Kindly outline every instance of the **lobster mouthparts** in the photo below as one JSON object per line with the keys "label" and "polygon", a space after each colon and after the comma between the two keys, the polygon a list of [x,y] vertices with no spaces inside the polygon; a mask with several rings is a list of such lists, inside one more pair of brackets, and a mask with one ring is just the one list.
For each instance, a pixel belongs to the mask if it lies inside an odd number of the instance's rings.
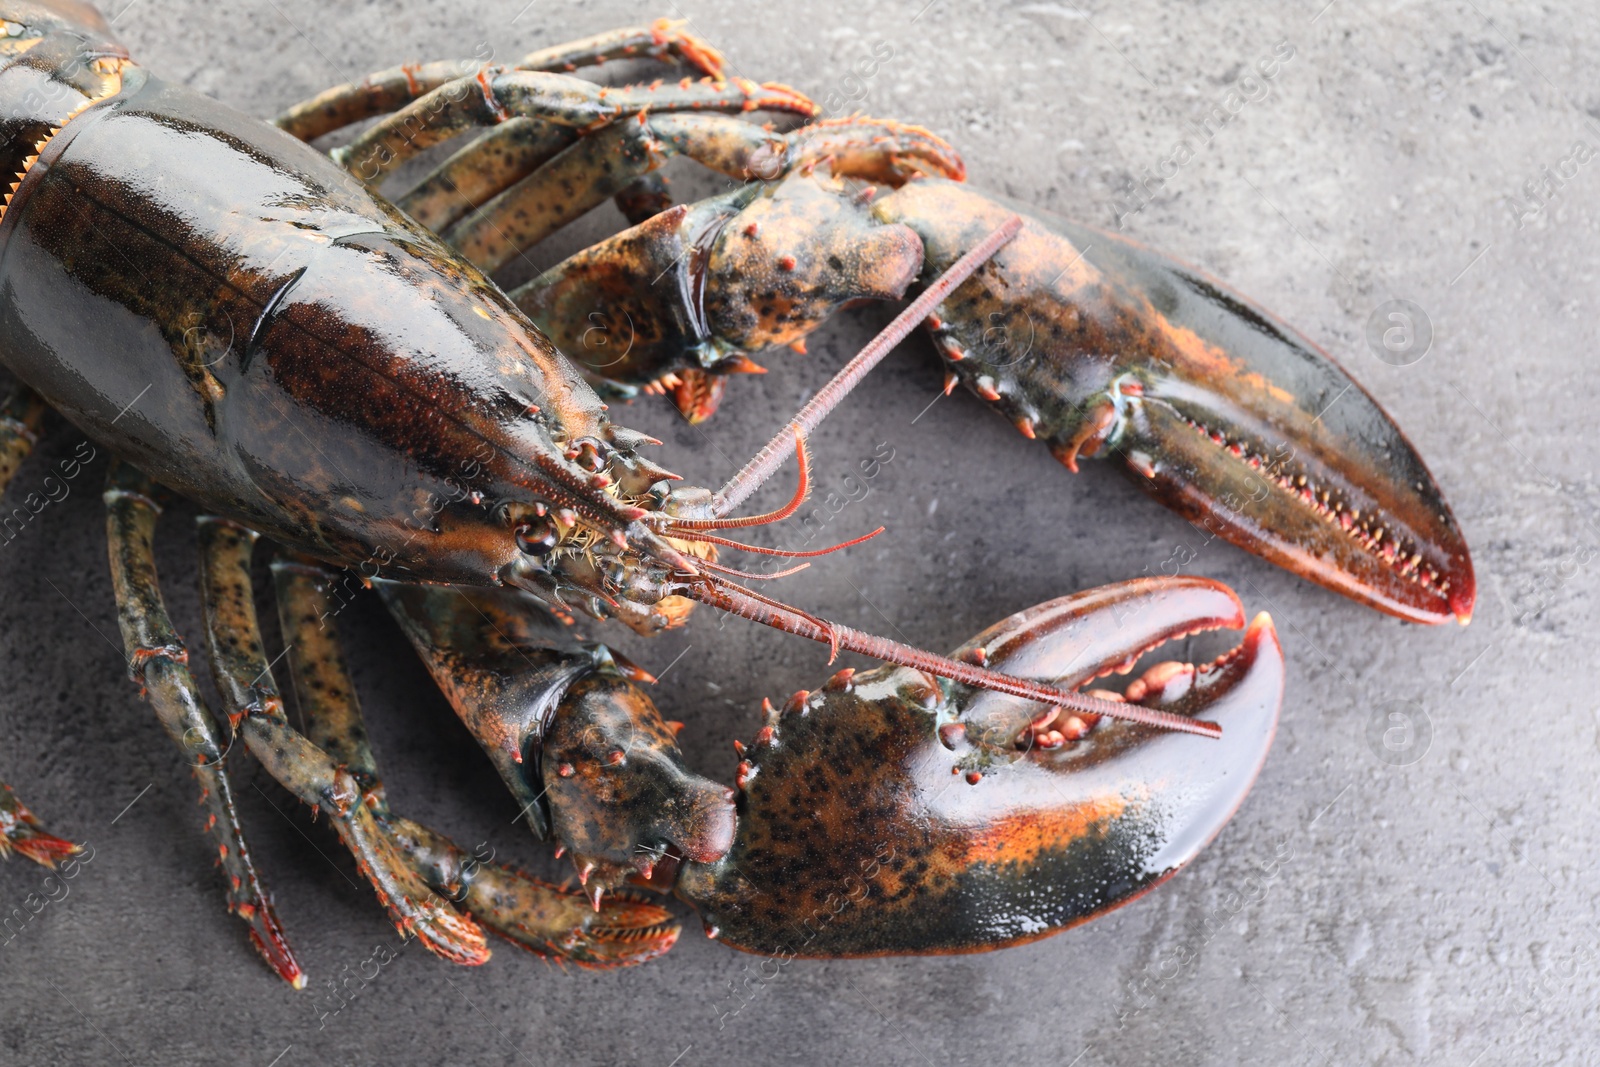
{"label": "lobster mouthparts", "polygon": [[[684,864],[677,892],[699,910],[710,934],[739,949],[788,957],[839,957],[984,951],[1048,936],[1126,903],[1172,875],[1220,830],[1244,798],[1271,745],[1283,693],[1284,665],[1271,621],[1261,614],[1237,647],[1207,666],[1160,662],[1129,685],[1123,699],[1220,722],[1224,736],[1217,742],[1104,718],[1092,723],[1038,703],[971,688],[899,666],[836,674],[818,693],[800,693],[769,717],[740,769],[737,835],[730,853],[715,862]],[[965,644],[956,656],[1073,690],[1113,671],[1128,671],[1145,651],[1196,631],[1244,625],[1241,604],[1225,586],[1199,578],[1138,580],[1063,597],[1012,616]]]}

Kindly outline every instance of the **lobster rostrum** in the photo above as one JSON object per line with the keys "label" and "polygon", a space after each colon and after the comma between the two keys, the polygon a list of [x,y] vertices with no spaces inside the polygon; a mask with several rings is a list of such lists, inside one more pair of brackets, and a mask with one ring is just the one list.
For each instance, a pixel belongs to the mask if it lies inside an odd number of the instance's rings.
{"label": "lobster rostrum", "polygon": [[[1116,447],[1195,515],[1282,435],[1299,465],[1265,506],[1230,510],[1268,555],[1299,553],[1382,607],[1413,604],[1330,528],[1379,557],[1402,529],[1431,569],[1408,583],[1470,608],[1470,564],[1431,478],[1374,404],[1370,454],[1300,418],[1306,389],[1346,381],[1324,358],[1216,289],[1185,305],[1175,267],[1152,257],[1130,276],[1090,253],[1115,330],[1034,276],[1082,240],[965,191],[956,155],[925,130],[867,119],[774,133],[739,116],[746,111],[815,112],[796,90],[722,78],[717,53],[666,22],[548,49],[510,67],[425,63],[331,90],[286,115],[276,130],[145,72],[86,4],[8,0],[0,8],[0,158],[14,176],[0,216],[0,358],[22,383],[0,421],[6,475],[27,453],[48,404],[117,457],[106,492],[112,570],[130,671],[198,776],[229,895],[260,953],[289,981],[304,978],[249,856],[224,761],[241,743],[286,789],[327,816],[400,928],[457,963],[487,959],[484,926],[534,952],[596,967],[638,962],[668,949],[679,933],[668,912],[617,887],[627,877],[679,891],[729,943],[757,951],[844,955],[992,948],[1066,927],[1132,898],[1175,870],[1225,823],[1266,754],[1281,699],[1282,657],[1265,616],[1216,664],[1155,666],[1120,693],[1080,690],[1175,636],[1245,621],[1232,593],[1200,579],[1132,582],[1041,604],[942,657],[833,624],[739,584],[755,577],[717,562],[726,531],[791,515],[806,492],[804,437],[901,335],[933,315],[976,368],[985,314],[1079,317],[1104,335],[1082,368],[1062,355],[1002,379],[1081,454]],[[580,368],[520,308],[554,307],[570,268],[513,301],[489,280],[495,241],[526,246],[610,195],[641,223],[622,273],[673,232],[683,256],[663,295],[611,282],[608,299],[635,299],[655,354],[629,376],[662,386],[672,366],[723,373],[850,301],[918,295],[898,320],[719,492],[683,486],[640,452],[652,441],[613,422]],[[374,582],[537,829],[572,849],[586,893],[570,893],[474,855],[390,809],[339,652],[329,605],[350,580]],[[546,620],[577,609],[649,632],[682,623],[696,601],[891,664],[832,680],[768,716],[731,791],[688,772],[634,665]],[[206,644],[226,709],[215,717],[200,696],[157,585],[151,546],[164,492],[199,504]],[[278,609],[307,724],[303,733],[286,718],[249,595],[254,543],[262,533],[274,542]],[[748,180],[718,207],[671,207],[652,173],[675,152]],[[624,56],[685,61],[706,79],[607,88],[557,72]],[[395,166],[460,132],[485,131],[394,206],[374,190]],[[0,802],[0,836],[44,863],[69,855],[7,791]],[[793,452],[801,486],[789,507],[745,519],[731,513]],[[299,140],[384,113],[331,159]],[[1237,339],[1252,330],[1304,355],[1279,363]],[[872,825],[843,826],[851,797],[872,811]],[[571,334],[563,314],[539,314],[559,343]],[[796,242],[772,258],[762,232]]]}

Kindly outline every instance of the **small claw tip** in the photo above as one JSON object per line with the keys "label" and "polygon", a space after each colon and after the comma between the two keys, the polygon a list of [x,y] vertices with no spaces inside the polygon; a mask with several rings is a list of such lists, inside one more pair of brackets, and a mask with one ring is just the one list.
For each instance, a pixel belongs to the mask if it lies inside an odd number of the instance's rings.
{"label": "small claw tip", "polygon": [[1270,614],[1265,611],[1261,611],[1252,619],[1246,632],[1243,644],[1253,653],[1256,646],[1264,637],[1269,637],[1276,642],[1276,629]]}

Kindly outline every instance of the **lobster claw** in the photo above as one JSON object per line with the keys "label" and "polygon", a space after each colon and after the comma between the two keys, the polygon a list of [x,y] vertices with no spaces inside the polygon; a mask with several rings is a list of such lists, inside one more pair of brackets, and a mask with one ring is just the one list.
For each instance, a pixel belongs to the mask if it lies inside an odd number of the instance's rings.
{"label": "lobster claw", "polygon": [[1413,446],[1384,410],[1334,360],[1302,336],[1195,271],[1112,235],[1096,234],[1103,269],[1114,270],[1134,288],[1129,301],[1150,301],[1154,328],[1179,359],[1142,361],[1111,382],[1098,410],[1115,413],[1108,440],[1142,488],[1191,522],[1303,577],[1396,616],[1418,622],[1471,621],[1476,584],[1467,546],[1442,492]]}
{"label": "lobster claw", "polygon": [[1417,622],[1469,621],[1476,586],[1467,546],[1440,489],[1410,442],[1378,404],[1331,357],[1288,325],[1198,271],[1134,242],[1025,207],[1015,207],[956,184],[930,180],[909,185],[876,205],[882,220],[909,223],[924,239],[930,278],[1016,210],[1027,219],[1020,235],[943,305],[932,335],[957,379],[1001,410],[1026,436],[1043,438],[1069,470],[1084,456],[1117,454],[1146,491],[1197,525],[1302,576],[1386,612]]}
{"label": "lobster claw", "polygon": [[[1220,742],[1104,719],[1091,725],[1036,703],[949,683],[904,667],[836,675],[819,693],[799,695],[768,720],[742,766],[737,833],[731,851],[719,861],[683,865],[677,893],[699,910],[710,934],[746,951],[807,957],[984,951],[1045,937],[1128,902],[1172,875],[1221,829],[1248,791],[1273,739],[1283,690],[1284,664],[1271,622],[1264,614],[1253,621],[1240,645],[1205,668],[1162,662],[1130,684],[1126,697],[1147,705],[1215,720],[1224,727]],[[1064,597],[1011,616],[967,643],[957,654],[1017,675],[1075,688],[1132,664],[1146,650],[1197,630],[1244,625],[1242,607],[1228,588],[1202,578],[1141,579]]]}

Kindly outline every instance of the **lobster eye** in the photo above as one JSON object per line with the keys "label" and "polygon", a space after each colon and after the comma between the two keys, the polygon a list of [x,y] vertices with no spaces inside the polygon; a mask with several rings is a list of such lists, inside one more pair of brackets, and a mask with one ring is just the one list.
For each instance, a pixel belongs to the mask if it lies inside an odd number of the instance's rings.
{"label": "lobster eye", "polygon": [[555,524],[548,518],[540,518],[529,523],[518,526],[514,532],[518,549],[527,555],[543,556],[549,553],[557,544],[559,537]]}

